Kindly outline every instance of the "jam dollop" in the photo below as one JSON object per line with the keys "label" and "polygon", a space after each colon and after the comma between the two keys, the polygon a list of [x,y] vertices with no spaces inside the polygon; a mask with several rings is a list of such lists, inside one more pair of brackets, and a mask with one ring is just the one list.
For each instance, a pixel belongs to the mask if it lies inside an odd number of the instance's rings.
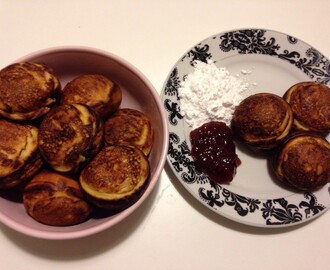
{"label": "jam dollop", "polygon": [[233,136],[231,130],[224,122],[216,121],[211,121],[190,132],[190,137],[192,148],[191,153],[194,160],[196,169],[200,172],[204,173],[212,180],[217,183],[227,183],[232,181],[235,174],[237,166],[241,164],[241,162],[236,153],[236,148],[233,140]]}

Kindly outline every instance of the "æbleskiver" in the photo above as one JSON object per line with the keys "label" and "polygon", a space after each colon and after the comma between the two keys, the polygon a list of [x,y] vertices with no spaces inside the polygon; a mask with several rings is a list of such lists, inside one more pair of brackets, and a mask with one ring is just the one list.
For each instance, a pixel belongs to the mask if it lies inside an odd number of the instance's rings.
{"label": "\u00e6bleskiver", "polygon": [[209,121],[221,121],[229,125],[230,124],[235,107],[247,96],[246,94],[249,87],[249,83],[244,81],[236,76],[234,76],[224,67],[218,68],[213,61],[208,61],[207,63],[200,61],[195,61],[194,71],[186,77],[178,90],[181,110],[185,116],[185,120],[190,127],[194,129]]}

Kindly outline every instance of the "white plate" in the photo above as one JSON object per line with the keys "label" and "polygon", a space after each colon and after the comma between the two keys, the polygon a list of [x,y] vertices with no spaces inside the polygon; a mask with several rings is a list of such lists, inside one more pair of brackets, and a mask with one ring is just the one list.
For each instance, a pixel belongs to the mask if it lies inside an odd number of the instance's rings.
{"label": "white plate", "polygon": [[193,61],[198,60],[206,62],[209,58],[219,67],[225,67],[234,75],[250,83],[250,93],[269,92],[282,96],[289,87],[297,82],[314,80],[330,85],[330,61],[316,49],[302,41],[289,35],[274,31],[259,29],[243,29],[217,34],[210,37],[192,47],[174,66],[165,82],[161,95],[168,116],[170,135],[170,145],[167,158],[170,165],[177,178],[189,192],[193,194],[195,198],[217,213],[238,222],[259,227],[280,227],[294,225],[311,219],[325,212],[330,207],[330,183],[315,192],[300,193],[283,186],[278,183],[269,168],[266,158],[251,155],[238,146],[237,153],[242,163],[237,169],[237,173],[233,180],[230,184],[215,184],[204,175],[196,172],[190,152],[190,145],[189,134],[191,130],[185,122],[180,109],[180,101],[178,97],[178,88],[186,76],[193,71]]}

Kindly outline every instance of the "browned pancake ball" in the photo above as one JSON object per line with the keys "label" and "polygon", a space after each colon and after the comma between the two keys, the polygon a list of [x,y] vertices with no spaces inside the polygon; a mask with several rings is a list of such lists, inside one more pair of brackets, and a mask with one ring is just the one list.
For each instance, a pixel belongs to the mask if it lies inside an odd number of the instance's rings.
{"label": "browned pancake ball", "polygon": [[0,115],[8,119],[19,121],[29,121],[40,117],[49,112],[51,108],[57,101],[61,87],[59,79],[55,75],[52,69],[46,65],[26,62],[11,64],[0,71]]}
{"label": "browned pancake ball", "polygon": [[115,211],[123,210],[137,201],[141,196],[147,187],[150,168],[148,160],[142,151],[135,147],[114,145],[110,146],[105,146],[97,155],[82,171],[80,175],[80,183],[82,188],[91,202],[99,207]]}
{"label": "browned pancake ball", "polygon": [[113,145],[125,145],[138,147],[141,151],[142,150],[146,156],[150,153],[153,143],[154,132],[150,122],[147,116],[143,113],[137,110],[133,109],[124,108],[119,110],[105,122],[105,140],[106,144]]}
{"label": "browned pancake ball", "polygon": [[43,163],[38,150],[38,130],[36,127],[28,125],[23,125],[2,119],[0,119],[0,189],[5,189],[18,186],[31,178],[41,167]]}
{"label": "browned pancake ball", "polygon": [[41,223],[53,226],[68,226],[80,223],[88,219],[92,211],[92,206],[85,199],[77,181],[72,178],[51,171],[43,170],[34,177],[25,187],[23,191],[23,202],[26,210],[29,215],[36,220]]}
{"label": "browned pancake ball", "polygon": [[39,147],[41,154],[47,163],[55,170],[60,172],[75,173],[79,171],[83,165],[87,163],[100,149],[102,147],[104,135],[104,127],[102,122],[97,113],[88,106],[81,104],[72,104],[68,105],[62,105],[55,108],[43,118],[39,130]]}
{"label": "browned pancake ball", "polygon": [[273,159],[273,167],[278,178],[282,182],[303,191],[312,191],[321,187],[330,181],[330,145],[327,140],[320,136],[302,133],[302,134],[293,135],[287,140]]}
{"label": "browned pancake ball", "polygon": [[293,126],[296,130],[303,131],[308,131],[320,133],[330,133],[330,88],[324,84],[316,82],[301,82],[294,85],[287,90],[283,97],[290,105],[292,109],[294,117],[294,122]]}
{"label": "browned pancake ball", "polygon": [[96,74],[86,74],[78,77],[69,82],[64,88],[62,92],[61,99],[61,104],[65,104],[80,103],[85,104],[91,107],[100,114],[103,119],[105,119],[115,112],[119,107],[121,103],[122,99],[122,92],[120,87],[112,81],[106,77],[102,75]]}
{"label": "browned pancake ball", "polygon": [[291,129],[293,121],[293,117],[291,109],[287,102],[286,102],[280,97],[274,94],[268,93],[259,93],[250,96],[243,100],[236,108],[233,115],[232,124],[232,128],[235,135],[254,150],[261,151],[271,150],[278,146],[289,133]]}

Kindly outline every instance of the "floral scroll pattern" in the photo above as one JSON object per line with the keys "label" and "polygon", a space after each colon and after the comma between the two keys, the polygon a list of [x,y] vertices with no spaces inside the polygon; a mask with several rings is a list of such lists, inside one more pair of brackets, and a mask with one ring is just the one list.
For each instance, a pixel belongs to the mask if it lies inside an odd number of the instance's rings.
{"label": "floral scroll pattern", "polygon": [[[277,57],[286,61],[300,69],[312,79],[316,81],[328,84],[330,83],[330,63],[327,58],[315,49],[312,46],[302,53],[295,50],[282,49],[282,46],[277,41],[275,37],[270,37],[266,36],[267,30],[255,29],[248,29],[244,30],[240,30],[226,33],[219,36],[220,41],[219,45],[219,49],[224,52],[236,51],[240,54],[263,54]],[[212,55],[209,51],[209,46],[201,44],[189,51],[185,57],[191,58],[191,63],[197,60],[206,62]],[[287,41],[292,44],[296,43],[297,39],[287,35]]]}

